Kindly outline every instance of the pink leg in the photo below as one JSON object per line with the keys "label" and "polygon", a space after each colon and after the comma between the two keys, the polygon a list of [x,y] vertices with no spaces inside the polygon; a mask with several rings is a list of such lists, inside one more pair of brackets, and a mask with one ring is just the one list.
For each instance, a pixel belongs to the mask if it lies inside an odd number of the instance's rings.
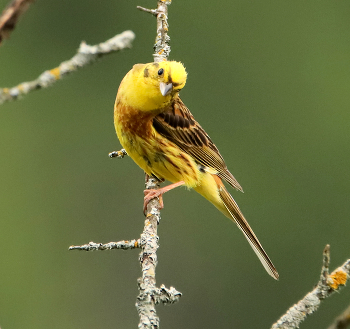
{"label": "pink leg", "polygon": [[144,190],[144,196],[145,194],[144,201],[144,213],[146,213],[147,204],[153,199],[157,197],[159,197],[160,207],[160,209],[163,209],[163,200],[162,195],[167,192],[177,187],[185,184],[185,182],[183,181],[179,181],[179,182],[172,184],[169,185],[159,189],[154,189]]}

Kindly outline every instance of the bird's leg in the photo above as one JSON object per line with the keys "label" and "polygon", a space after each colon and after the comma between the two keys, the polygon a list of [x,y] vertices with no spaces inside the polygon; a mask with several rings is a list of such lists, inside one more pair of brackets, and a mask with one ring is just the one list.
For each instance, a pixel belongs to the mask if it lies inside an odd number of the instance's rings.
{"label": "bird's leg", "polygon": [[144,190],[144,213],[146,213],[147,204],[154,198],[158,197],[159,198],[160,208],[161,210],[164,207],[162,195],[167,192],[177,187],[185,184],[185,182],[183,181],[179,181],[179,182],[172,184],[169,185],[159,189],[148,189]]}

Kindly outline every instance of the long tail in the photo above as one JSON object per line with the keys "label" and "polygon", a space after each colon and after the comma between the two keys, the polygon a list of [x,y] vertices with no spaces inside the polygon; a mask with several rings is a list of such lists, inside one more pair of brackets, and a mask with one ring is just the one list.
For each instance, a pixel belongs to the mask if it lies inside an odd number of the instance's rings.
{"label": "long tail", "polygon": [[[259,259],[266,270],[274,279],[278,280],[279,275],[276,269],[251,228],[235,201],[226,189],[221,179],[214,174],[210,174],[211,177],[207,176],[201,187],[195,188],[195,189],[206,198],[210,201],[222,212],[228,217],[234,221],[244,234]],[[213,180],[216,182],[215,190],[212,188],[208,189],[209,185],[213,186]]]}

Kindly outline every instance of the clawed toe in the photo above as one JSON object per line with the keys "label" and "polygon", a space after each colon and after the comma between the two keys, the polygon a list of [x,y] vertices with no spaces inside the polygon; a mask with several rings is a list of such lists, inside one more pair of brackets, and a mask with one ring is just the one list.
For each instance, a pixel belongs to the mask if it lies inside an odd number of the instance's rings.
{"label": "clawed toe", "polygon": [[143,210],[144,208],[144,214],[146,214],[146,212],[147,204],[153,199],[157,197],[159,198],[159,201],[160,205],[159,209],[163,209],[163,200],[162,195],[167,192],[173,189],[174,188],[185,184],[185,182],[183,181],[179,181],[179,182],[169,185],[159,189],[152,189],[144,190],[144,196],[145,194],[144,201],[144,205]]}
{"label": "clawed toe", "polygon": [[163,209],[164,205],[163,202],[162,191],[153,189],[147,189],[149,190],[144,190],[144,203],[143,210],[145,215],[146,215],[147,205],[151,200],[157,197],[159,198],[160,208],[158,209]]}

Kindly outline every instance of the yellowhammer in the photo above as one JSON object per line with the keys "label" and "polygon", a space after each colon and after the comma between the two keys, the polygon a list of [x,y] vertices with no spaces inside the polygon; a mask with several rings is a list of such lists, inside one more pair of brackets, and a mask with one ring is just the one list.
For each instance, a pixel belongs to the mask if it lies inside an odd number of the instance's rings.
{"label": "yellowhammer", "polygon": [[236,189],[242,191],[241,186],[228,170],[223,158],[209,136],[197,122],[179,97],[179,91],[185,86],[187,75],[184,67],[181,63],[173,61],[165,61],[159,63],[137,64],[129,71],[120,84],[115,104],[114,117],[115,128],[119,139],[123,147],[131,158],[149,175],[154,176],[160,180],[165,179],[174,183],[161,189],[145,191],[145,205],[153,198],[157,197],[177,186],[184,185],[194,189],[208,200],[226,216],[235,222],[242,231],[268,273],[277,280],[279,276],[274,266],[234,200],[225,187],[222,180],[224,180]]}

